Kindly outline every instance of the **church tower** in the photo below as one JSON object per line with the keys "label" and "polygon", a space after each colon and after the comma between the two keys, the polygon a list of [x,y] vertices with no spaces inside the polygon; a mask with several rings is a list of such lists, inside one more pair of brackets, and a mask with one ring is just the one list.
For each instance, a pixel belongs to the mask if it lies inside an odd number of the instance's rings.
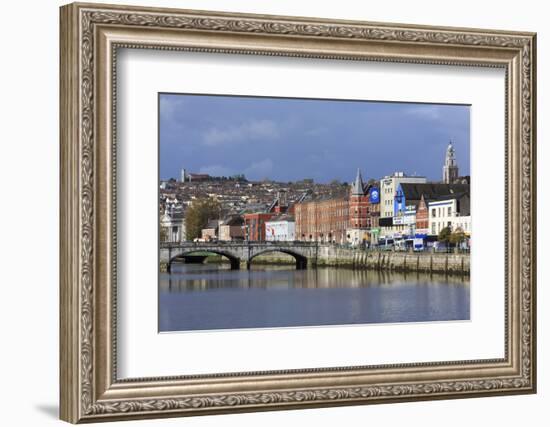
{"label": "church tower", "polygon": [[349,205],[350,227],[354,229],[367,228],[367,219],[368,197],[365,192],[364,185],[360,169],[358,169],[356,177],[350,189],[350,200]]}
{"label": "church tower", "polygon": [[457,162],[456,162],[454,146],[450,140],[446,151],[445,162],[443,168],[443,183],[448,184],[452,184],[457,180],[459,176],[459,172]]}

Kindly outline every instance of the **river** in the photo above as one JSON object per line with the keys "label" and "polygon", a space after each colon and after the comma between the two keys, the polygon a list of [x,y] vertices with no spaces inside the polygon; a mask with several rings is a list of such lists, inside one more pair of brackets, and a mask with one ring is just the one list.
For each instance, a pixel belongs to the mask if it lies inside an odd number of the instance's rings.
{"label": "river", "polygon": [[292,266],[253,265],[251,270],[230,270],[227,264],[174,264],[171,273],[160,273],[159,312],[159,328],[160,332],[301,326],[343,325],[354,324],[470,320],[470,285],[468,277],[458,276],[432,275],[420,273],[393,273],[352,269],[324,268],[297,270]]}

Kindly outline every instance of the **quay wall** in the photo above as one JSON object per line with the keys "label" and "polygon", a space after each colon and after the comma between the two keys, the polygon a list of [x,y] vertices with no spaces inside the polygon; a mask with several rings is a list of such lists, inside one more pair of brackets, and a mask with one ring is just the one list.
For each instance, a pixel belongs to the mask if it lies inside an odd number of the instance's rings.
{"label": "quay wall", "polygon": [[352,250],[345,248],[320,248],[317,260],[317,266],[324,266],[362,268],[375,270],[396,271],[401,272],[414,271],[432,273],[461,274],[470,274],[470,255],[466,254],[419,252],[367,251]]}
{"label": "quay wall", "polygon": [[[363,251],[354,249],[335,247],[320,247],[317,254],[316,263],[310,259],[309,266],[348,268],[403,272],[415,272],[457,274],[470,274],[470,254],[441,253],[421,252]],[[295,265],[294,257],[276,252],[255,257],[253,263],[260,264]],[[228,262],[227,258],[217,255],[206,256],[205,263],[213,263]],[[241,268],[245,268],[245,262],[241,260]]]}

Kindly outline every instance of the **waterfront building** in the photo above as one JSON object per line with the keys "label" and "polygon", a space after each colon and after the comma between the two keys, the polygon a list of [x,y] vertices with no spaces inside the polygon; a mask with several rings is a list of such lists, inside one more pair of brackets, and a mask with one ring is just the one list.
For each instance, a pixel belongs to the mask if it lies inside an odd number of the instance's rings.
{"label": "waterfront building", "polygon": [[433,200],[428,203],[429,217],[429,230],[431,235],[438,235],[443,228],[448,227],[453,231],[460,229],[470,236],[471,230],[470,199],[469,192],[459,193],[446,196],[436,200]]}
{"label": "waterfront building", "polygon": [[394,237],[414,237],[416,233],[416,214],[417,206],[413,204],[409,204],[404,207],[404,209],[400,210],[397,215],[393,219],[392,232]]}
{"label": "waterfront building", "polygon": [[295,215],[296,239],[303,241],[330,242],[342,244],[347,242],[347,230],[349,227],[349,199],[347,195],[339,197],[331,197],[316,199],[295,204],[294,209]]}
{"label": "waterfront building", "polygon": [[266,241],[266,232],[265,225],[266,221],[270,220],[276,214],[269,212],[262,212],[258,213],[248,213],[244,214],[244,236],[245,240],[252,241]]}
{"label": "waterfront building", "polygon": [[175,243],[185,241],[186,237],[185,220],[183,211],[167,207],[160,218],[160,237],[161,241]]}
{"label": "waterfront building", "polygon": [[450,140],[446,151],[445,160],[443,168],[443,183],[447,184],[456,183],[459,177],[459,170],[457,162],[455,157],[455,153],[454,146]]}
{"label": "waterfront building", "polygon": [[377,242],[380,230],[379,226],[380,206],[380,191],[377,184],[365,184],[360,170],[358,168],[354,182],[340,195],[331,195],[297,203],[294,206],[296,225],[296,240],[328,242],[341,244],[345,243],[355,245]]}
{"label": "waterfront building", "polygon": [[369,204],[368,197],[365,190],[360,169],[357,169],[356,177],[351,187],[350,191],[349,204],[350,224],[351,228],[358,229],[367,229],[367,209]]}
{"label": "waterfront building", "polygon": [[366,192],[368,196],[367,217],[367,228],[369,231],[369,237],[368,239],[371,244],[377,244],[380,233],[379,221],[380,219],[380,190],[377,184],[371,184],[366,187]]}
{"label": "waterfront building", "polygon": [[207,223],[206,227],[201,230],[201,239],[206,242],[211,241],[217,240],[218,238],[219,227],[222,221],[218,220],[211,220]]}
{"label": "waterfront building", "polygon": [[421,235],[428,235],[430,231],[429,230],[429,214],[428,205],[423,194],[416,210],[416,223],[415,225],[416,229],[415,233]]}
{"label": "waterfront building", "polygon": [[[380,218],[392,218],[395,216],[394,205],[394,198],[398,185],[402,183],[427,183],[426,177],[418,176],[409,176],[402,172],[394,172],[393,175],[386,176],[380,180]],[[391,220],[385,220],[387,221],[381,221],[387,226],[391,226]]]}
{"label": "waterfront building", "polygon": [[424,198],[424,204],[432,200],[439,200],[446,197],[452,197],[453,194],[469,193],[469,185],[463,184],[421,183],[399,183],[396,189],[393,201],[393,208],[394,214],[393,218],[382,221],[381,218],[382,236],[391,237],[413,236],[418,233],[416,224],[417,220],[416,215],[422,198]]}
{"label": "waterfront building", "polygon": [[219,241],[236,241],[244,239],[244,221],[243,217],[238,215],[234,215],[224,220],[222,224],[219,227]]}
{"label": "waterfront building", "polygon": [[266,241],[276,241],[291,242],[296,240],[296,236],[295,221],[293,216],[287,215],[280,215],[273,218],[265,223],[266,233]]}
{"label": "waterfront building", "polygon": [[360,170],[358,168],[355,180],[350,188],[349,205],[349,212],[350,216],[349,223],[350,228],[346,232],[347,242],[354,246],[370,243],[376,243],[378,235],[377,231],[378,229],[379,207],[380,209],[379,198],[380,193],[378,186],[364,184]]}

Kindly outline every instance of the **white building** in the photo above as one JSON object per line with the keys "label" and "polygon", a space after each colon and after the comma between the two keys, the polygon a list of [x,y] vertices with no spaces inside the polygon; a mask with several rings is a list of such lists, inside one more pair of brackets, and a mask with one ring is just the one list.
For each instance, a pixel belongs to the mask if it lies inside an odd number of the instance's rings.
{"label": "white building", "polygon": [[380,180],[380,218],[395,217],[394,206],[394,198],[397,188],[400,183],[427,183],[426,177],[416,176],[408,176],[403,173],[405,172],[396,172],[392,175],[387,176]]}
{"label": "white building", "polygon": [[469,197],[467,201],[468,206],[461,210],[460,207],[461,199],[453,198],[453,199],[433,201],[428,203],[429,219],[429,234],[434,235],[438,235],[443,228],[448,227],[453,231],[460,229],[468,235],[471,235],[471,216],[469,210]]}
{"label": "white building", "polygon": [[183,213],[179,212],[170,212],[166,210],[160,219],[160,225],[161,229],[160,232],[161,240],[167,242],[173,242],[173,243],[185,241],[186,240],[186,236],[185,219]]}
{"label": "white building", "polygon": [[295,221],[289,217],[282,217],[280,218],[275,218],[271,220],[265,222],[266,238],[265,236],[266,241],[288,241],[288,242],[296,240],[295,227]]}

